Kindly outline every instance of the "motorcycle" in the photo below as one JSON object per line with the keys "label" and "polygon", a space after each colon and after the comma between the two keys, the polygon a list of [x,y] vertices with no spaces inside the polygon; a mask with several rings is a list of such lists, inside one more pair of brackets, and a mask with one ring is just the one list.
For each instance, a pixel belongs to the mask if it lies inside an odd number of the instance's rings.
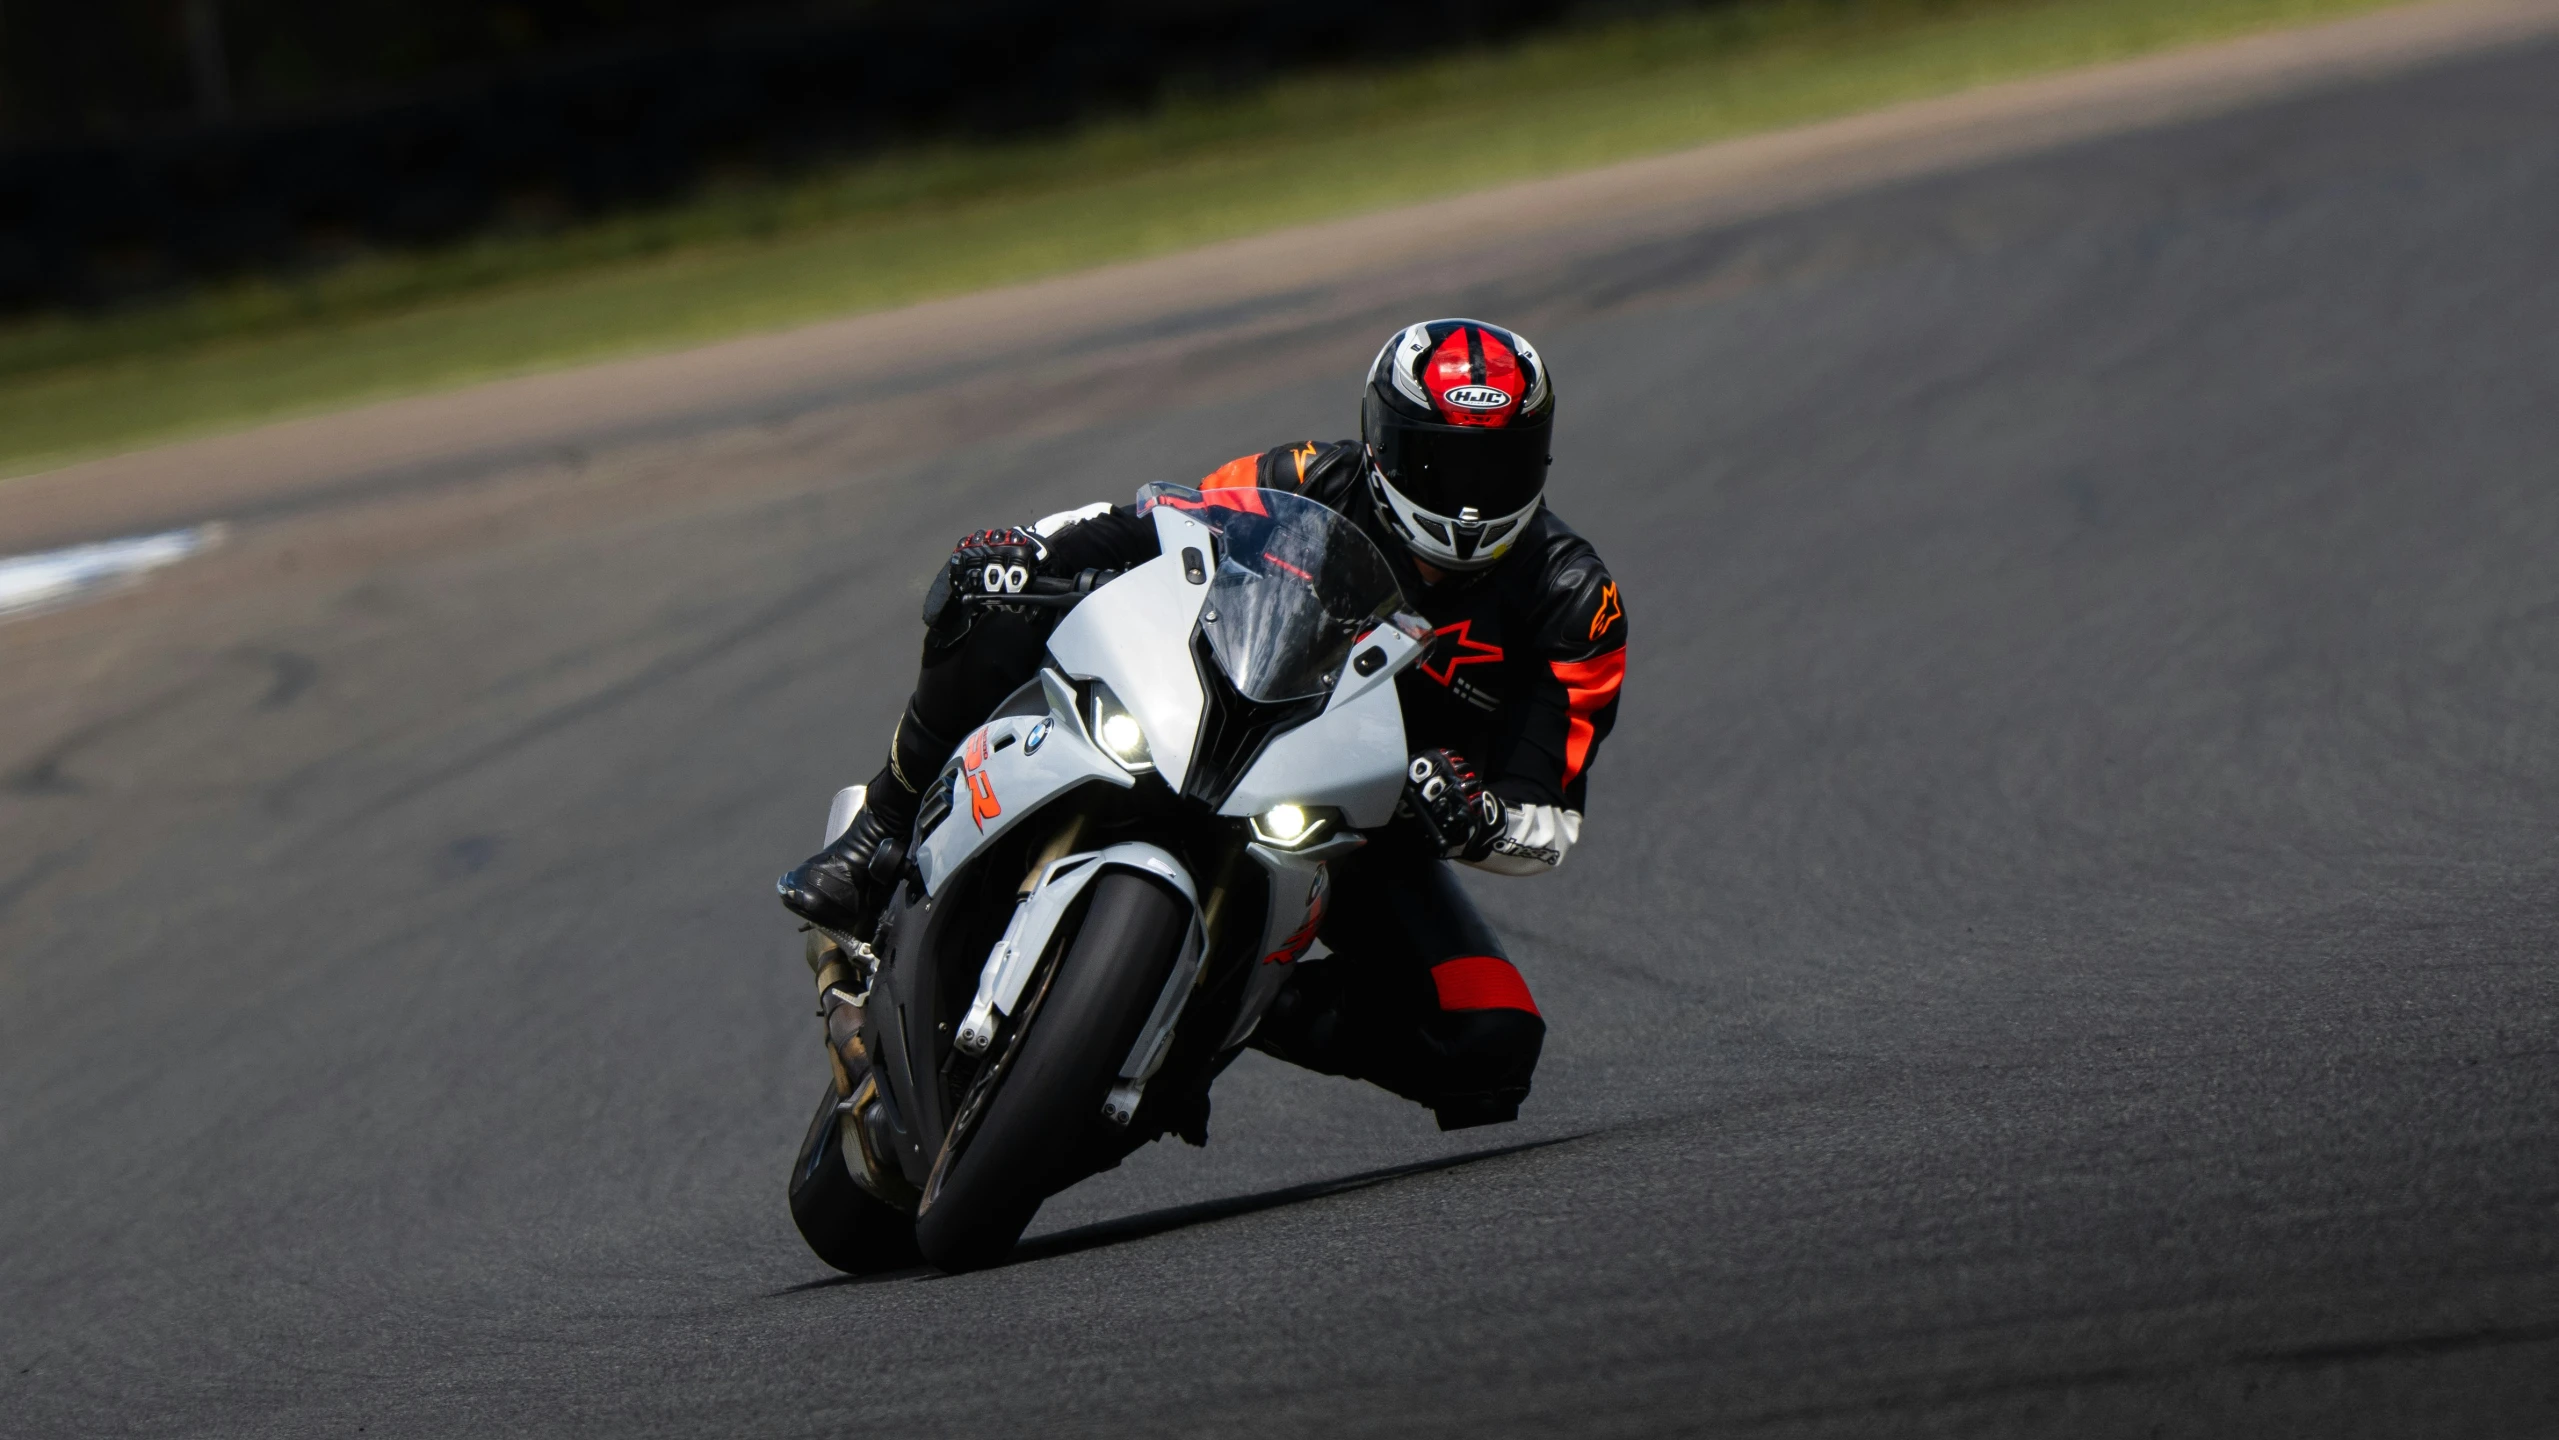
{"label": "motorcycle", "polygon": [[[1161,543],[1160,556],[1116,575],[1061,580],[991,565],[971,603],[1066,607],[1038,672],[968,736],[923,794],[898,890],[870,936],[812,930],[809,943],[835,1068],[791,1173],[790,1210],[811,1250],[837,1269],[864,1274],[924,1262],[951,1271],[1004,1259],[1046,1199],[1169,1133],[1204,1145],[1211,1083],[1236,1056],[1317,935],[1328,895],[1327,867],[1392,818],[1406,777],[1405,736],[1394,680],[1431,642],[1373,542],[1336,511],[1291,493],[1152,485],[1137,496]],[[830,807],[827,841],[848,827],[864,796],[851,786]]]}

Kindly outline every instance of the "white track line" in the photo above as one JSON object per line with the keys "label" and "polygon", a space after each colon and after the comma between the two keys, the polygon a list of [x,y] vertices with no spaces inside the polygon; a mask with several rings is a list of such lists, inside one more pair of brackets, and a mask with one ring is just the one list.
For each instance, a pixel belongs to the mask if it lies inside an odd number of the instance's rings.
{"label": "white track line", "polygon": [[0,621],[67,605],[138,581],[149,572],[180,561],[220,542],[224,528],[218,524],[205,525],[0,559]]}

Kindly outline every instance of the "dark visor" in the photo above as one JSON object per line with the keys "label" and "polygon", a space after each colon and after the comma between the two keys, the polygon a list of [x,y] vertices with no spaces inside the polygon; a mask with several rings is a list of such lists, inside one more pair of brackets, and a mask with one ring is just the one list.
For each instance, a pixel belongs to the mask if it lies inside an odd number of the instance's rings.
{"label": "dark visor", "polygon": [[1371,428],[1370,442],[1381,470],[1396,489],[1423,510],[1452,518],[1469,506],[1487,520],[1514,513],[1541,494],[1547,473],[1551,420],[1502,428],[1431,425],[1400,421]]}

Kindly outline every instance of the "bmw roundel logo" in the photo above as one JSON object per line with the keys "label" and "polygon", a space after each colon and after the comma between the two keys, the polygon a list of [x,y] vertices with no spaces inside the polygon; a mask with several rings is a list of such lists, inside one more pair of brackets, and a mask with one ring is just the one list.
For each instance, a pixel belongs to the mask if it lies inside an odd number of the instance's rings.
{"label": "bmw roundel logo", "polygon": [[1027,734],[1023,744],[1023,752],[1026,756],[1035,753],[1042,746],[1051,726],[1051,722],[1045,718],[1034,724]]}

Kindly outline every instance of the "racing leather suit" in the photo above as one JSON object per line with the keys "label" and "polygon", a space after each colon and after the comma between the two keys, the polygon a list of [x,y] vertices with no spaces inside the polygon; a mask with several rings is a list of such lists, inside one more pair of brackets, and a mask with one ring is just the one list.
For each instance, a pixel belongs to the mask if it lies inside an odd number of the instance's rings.
{"label": "racing leather suit", "polygon": [[[1472,760],[1505,810],[1489,853],[1465,863],[1506,875],[1540,874],[1559,865],[1578,838],[1589,770],[1616,717],[1625,664],[1626,619],[1617,586],[1589,544],[1542,507],[1507,554],[1490,567],[1426,583],[1368,499],[1364,447],[1356,440],[1286,446],[1234,460],[1201,481],[1203,491],[1269,488],[1301,493],[1348,517],[1378,543],[1409,600],[1438,632],[1429,654],[1397,677],[1409,751],[1445,746]],[[1400,819],[1333,867],[1333,899],[1319,933],[1332,957],[1303,964],[1251,1040],[1254,1047],[1309,1068],[1368,1080],[1434,1109],[1444,1129],[1511,1119],[1528,1091],[1545,1028],[1534,999],[1497,937],[1411,822]],[[964,736],[1037,669],[1058,614],[992,608],[972,614],[950,591],[947,567],[925,601],[927,634],[919,683],[892,741],[889,764],[872,783],[873,801],[901,830],[911,823],[915,798]],[[1159,553],[1153,523],[1130,508],[1097,504],[1038,522],[1039,571],[1061,577],[1126,569]]]}

